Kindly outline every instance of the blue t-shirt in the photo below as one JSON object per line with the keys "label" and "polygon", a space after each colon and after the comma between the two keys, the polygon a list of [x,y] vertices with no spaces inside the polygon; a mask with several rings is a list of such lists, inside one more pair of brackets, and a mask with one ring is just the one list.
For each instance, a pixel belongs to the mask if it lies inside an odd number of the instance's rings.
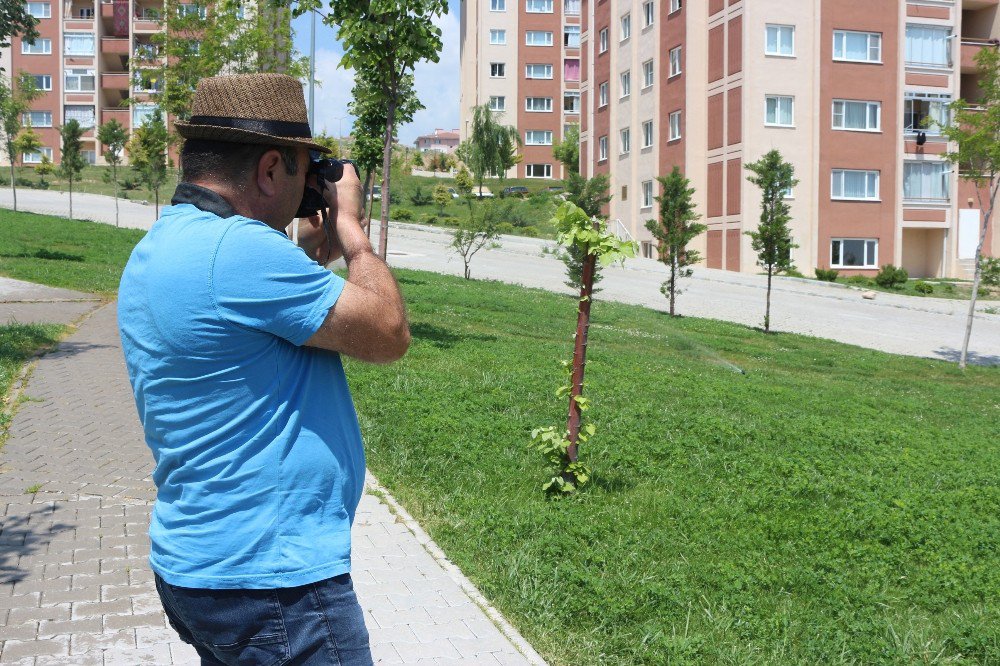
{"label": "blue t-shirt", "polygon": [[133,251],[120,284],[118,317],[125,358],[146,440],[156,462],[153,478],[158,490],[150,528],[152,569],[170,584],[198,588],[272,588],[300,586],[350,571],[350,529],[363,487],[365,464],[360,430],[339,354],[302,346],[317,330],[343,290],[344,281],[312,260],[282,234],[258,221],[235,215],[223,217],[185,203],[170,206]]}

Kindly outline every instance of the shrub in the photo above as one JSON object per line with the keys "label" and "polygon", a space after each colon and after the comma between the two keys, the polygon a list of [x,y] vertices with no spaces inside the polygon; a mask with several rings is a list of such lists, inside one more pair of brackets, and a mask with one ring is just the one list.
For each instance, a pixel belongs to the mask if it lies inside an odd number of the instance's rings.
{"label": "shrub", "polygon": [[429,214],[424,214],[418,219],[422,224],[433,225],[437,224],[438,218],[437,214],[433,213],[427,213]]}
{"label": "shrub", "polygon": [[896,267],[891,264],[887,264],[882,267],[875,278],[875,283],[879,286],[884,288],[899,289],[909,278],[907,271],[900,267]]}
{"label": "shrub", "polygon": [[941,285],[944,292],[948,294],[955,294],[955,288],[954,284],[950,283],[945,283]]}
{"label": "shrub", "polygon": [[1000,287],[1000,258],[994,257],[983,257],[981,261],[981,281],[984,286]]}
{"label": "shrub", "polygon": [[533,238],[538,237],[539,233],[537,228],[529,225],[529,226],[520,227],[519,231],[520,235]]}
{"label": "shrub", "polygon": [[120,187],[124,190],[128,191],[138,189],[139,185],[138,180],[133,177],[125,176],[120,182]]}
{"label": "shrub", "polygon": [[821,281],[835,282],[839,274],[839,271],[832,269],[826,269],[816,268],[815,270],[816,278]]}
{"label": "shrub", "polygon": [[426,206],[433,203],[433,195],[422,186],[418,185],[410,195],[409,198],[411,203],[415,206]]}
{"label": "shrub", "polygon": [[869,287],[875,283],[871,279],[865,276],[859,275],[854,276],[850,276],[845,279],[846,282],[853,285]]}
{"label": "shrub", "polygon": [[922,280],[918,280],[914,286],[914,290],[919,293],[924,295],[930,294],[934,292],[934,286],[931,284]]}
{"label": "shrub", "polygon": [[412,210],[405,208],[397,208],[392,210],[391,211],[391,217],[397,221],[411,221],[415,219],[415,215]]}
{"label": "shrub", "polygon": [[452,227],[456,227],[460,225],[460,221],[458,217],[450,216],[445,216],[440,218],[442,224]]}
{"label": "shrub", "polygon": [[803,274],[794,267],[792,267],[784,271],[784,275],[790,277],[801,278],[805,278],[805,275]]}
{"label": "shrub", "polygon": [[34,188],[36,184],[35,181],[25,177],[19,176],[15,180],[16,186],[19,187]]}

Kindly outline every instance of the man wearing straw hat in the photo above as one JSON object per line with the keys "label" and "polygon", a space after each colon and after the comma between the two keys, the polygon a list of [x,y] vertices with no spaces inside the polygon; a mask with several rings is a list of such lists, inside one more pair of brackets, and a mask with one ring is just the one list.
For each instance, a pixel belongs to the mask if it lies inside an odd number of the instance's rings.
{"label": "man wearing straw hat", "polygon": [[[350,578],[350,530],[363,485],[365,466],[361,435],[339,354],[379,363],[400,359],[410,343],[401,292],[386,265],[374,255],[363,227],[361,184],[351,168],[324,192],[334,232],[328,237],[315,221],[304,221],[297,248],[284,233],[296,214],[306,186],[310,150],[330,152],[312,140],[300,83],[287,75],[262,74],[215,77],[198,83],[191,120],[175,124],[185,142],[181,154],[183,180],[161,217],[135,249],[123,275],[119,295],[119,325],[128,370],[146,440],[154,455],[157,499],[150,522],[151,564],[167,616],[183,640],[194,645],[204,664],[371,664],[368,635]],[[343,256],[349,274],[345,281],[318,263]]]}

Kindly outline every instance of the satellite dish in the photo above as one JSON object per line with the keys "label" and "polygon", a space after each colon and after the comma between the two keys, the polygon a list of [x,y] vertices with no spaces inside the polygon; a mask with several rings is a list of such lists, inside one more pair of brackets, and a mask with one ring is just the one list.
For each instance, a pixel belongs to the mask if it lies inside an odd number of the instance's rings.
{"label": "satellite dish", "polygon": [[927,139],[927,136],[925,132],[917,132],[916,143],[919,147],[925,144]]}

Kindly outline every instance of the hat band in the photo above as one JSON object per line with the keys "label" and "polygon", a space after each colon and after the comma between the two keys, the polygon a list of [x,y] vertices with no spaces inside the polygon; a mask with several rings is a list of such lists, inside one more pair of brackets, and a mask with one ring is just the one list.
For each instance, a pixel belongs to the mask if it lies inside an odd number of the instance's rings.
{"label": "hat band", "polygon": [[282,121],[209,116],[192,116],[188,122],[192,125],[203,125],[244,130],[280,137],[307,138],[312,138],[309,123],[291,122]]}

